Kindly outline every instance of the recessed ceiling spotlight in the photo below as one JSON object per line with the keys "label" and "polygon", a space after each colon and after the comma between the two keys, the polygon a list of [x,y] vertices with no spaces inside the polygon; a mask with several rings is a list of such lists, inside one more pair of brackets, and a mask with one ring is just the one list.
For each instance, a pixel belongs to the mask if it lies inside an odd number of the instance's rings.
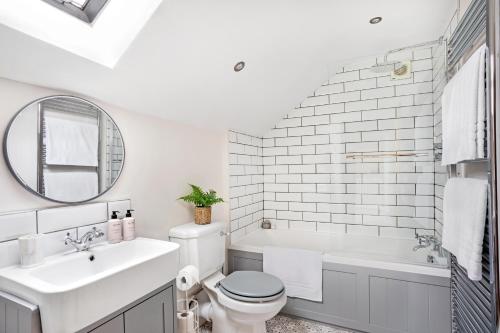
{"label": "recessed ceiling spotlight", "polygon": [[369,22],[371,24],[377,24],[381,22],[382,21],[382,17],[374,17],[370,19]]}
{"label": "recessed ceiling spotlight", "polygon": [[245,65],[245,62],[243,61],[241,61],[237,63],[234,66],[234,70],[235,72],[239,72],[244,69]]}

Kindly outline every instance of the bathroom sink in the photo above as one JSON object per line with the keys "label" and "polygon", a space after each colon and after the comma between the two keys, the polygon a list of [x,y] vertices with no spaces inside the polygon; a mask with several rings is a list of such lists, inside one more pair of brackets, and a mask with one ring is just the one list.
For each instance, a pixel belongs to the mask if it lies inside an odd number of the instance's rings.
{"label": "bathroom sink", "polygon": [[53,333],[75,332],[114,312],[174,279],[178,271],[178,244],[154,239],[138,238],[132,241],[110,244],[105,243],[91,247],[89,251],[64,253],[46,258],[43,264],[33,268],[22,268],[18,266],[12,266],[0,269],[0,290],[10,293],[39,306],[41,314],[43,331]]}

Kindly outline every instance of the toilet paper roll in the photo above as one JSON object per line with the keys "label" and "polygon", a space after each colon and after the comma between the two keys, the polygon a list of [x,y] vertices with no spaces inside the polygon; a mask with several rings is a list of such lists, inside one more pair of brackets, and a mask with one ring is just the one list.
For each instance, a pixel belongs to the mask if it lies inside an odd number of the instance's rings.
{"label": "toilet paper roll", "polygon": [[182,291],[186,291],[193,287],[197,283],[199,283],[199,272],[197,268],[192,265],[188,265],[181,269],[178,274],[176,280],[176,284],[178,289]]}
{"label": "toilet paper roll", "polygon": [[180,333],[191,333],[195,332],[194,321],[194,314],[191,310],[187,312],[181,312],[177,313],[178,331]]}

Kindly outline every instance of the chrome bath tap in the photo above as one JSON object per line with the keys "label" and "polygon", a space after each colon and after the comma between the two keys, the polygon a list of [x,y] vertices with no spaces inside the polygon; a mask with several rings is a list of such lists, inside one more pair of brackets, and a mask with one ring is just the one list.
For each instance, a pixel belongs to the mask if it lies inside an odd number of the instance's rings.
{"label": "chrome bath tap", "polygon": [[93,240],[104,236],[104,233],[100,230],[95,227],[93,227],[90,231],[86,232],[80,239],[72,239],[69,232],[67,234],[64,240],[65,244],[68,245],[72,245],[77,251],[78,252],[82,251],[86,251],[89,249],[90,245]]}
{"label": "chrome bath tap", "polygon": [[433,250],[437,252],[439,257],[444,257],[444,253],[442,248],[441,243],[438,239],[438,238],[432,235],[418,235],[417,233],[416,238],[417,239],[419,244],[413,247],[413,251],[416,251],[420,249],[429,247],[429,246],[433,245]]}
{"label": "chrome bath tap", "polygon": [[420,235],[416,234],[416,238],[419,244],[413,247],[413,251],[416,251],[420,249],[429,247],[431,244],[431,237],[435,237],[434,236],[426,235]]}

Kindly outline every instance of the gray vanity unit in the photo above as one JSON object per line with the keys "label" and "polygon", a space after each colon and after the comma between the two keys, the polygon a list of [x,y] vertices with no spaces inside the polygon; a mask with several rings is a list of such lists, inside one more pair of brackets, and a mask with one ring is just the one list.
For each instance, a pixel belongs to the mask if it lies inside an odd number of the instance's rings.
{"label": "gray vanity unit", "polygon": [[[175,280],[169,283],[89,326],[76,333],[176,333],[176,297]],[[40,313],[38,307],[8,294],[0,293],[0,333],[42,333],[40,322]],[[97,296],[96,302],[100,301]],[[126,292],[126,285],[123,291]],[[106,297],[104,294],[100,297]]]}
{"label": "gray vanity unit", "polygon": [[[323,302],[316,302],[295,298],[289,298],[287,304],[282,312],[288,314],[366,332],[375,333],[446,333],[451,332],[450,291],[450,279],[448,278],[348,265],[323,262]],[[233,250],[229,250],[229,272],[241,270],[251,270],[262,271],[262,254]]]}
{"label": "gray vanity unit", "polygon": [[38,306],[29,303],[17,297],[1,292],[0,293],[0,333],[42,333],[41,327],[40,314]]}

